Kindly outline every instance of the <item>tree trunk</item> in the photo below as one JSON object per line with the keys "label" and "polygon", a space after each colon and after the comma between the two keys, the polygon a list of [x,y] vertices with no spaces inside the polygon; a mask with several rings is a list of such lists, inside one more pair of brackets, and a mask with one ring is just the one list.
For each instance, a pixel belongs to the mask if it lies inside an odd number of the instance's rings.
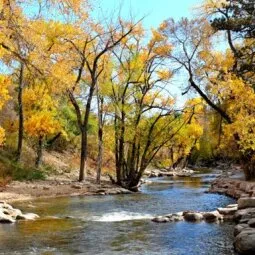
{"label": "tree trunk", "polygon": [[80,166],[79,179],[80,183],[82,181],[84,181],[85,175],[86,166],[87,162],[87,137],[86,130],[82,129],[81,132],[81,145],[80,162]]}
{"label": "tree trunk", "polygon": [[36,168],[37,168],[41,165],[42,161],[42,155],[43,145],[43,141],[42,137],[39,137],[37,149],[37,156],[35,164]]}
{"label": "tree trunk", "polygon": [[18,87],[18,107],[19,123],[18,136],[18,140],[16,156],[16,161],[19,162],[21,157],[22,149],[23,138],[24,130],[24,123],[23,106],[23,102],[22,98],[23,92],[24,74],[24,65],[25,64],[21,63],[20,73]]}
{"label": "tree trunk", "polygon": [[97,167],[97,178],[96,180],[98,184],[100,184],[101,174],[102,165],[103,151],[103,132],[102,128],[99,128],[98,133],[98,140],[99,138],[98,145],[98,150]]}
{"label": "tree trunk", "polygon": [[102,98],[98,95],[97,94],[98,108],[98,149],[97,166],[97,177],[96,179],[97,183],[100,183],[101,175],[102,164],[103,154],[103,98]]}
{"label": "tree trunk", "polygon": [[95,88],[95,84],[92,84],[90,88],[88,97],[86,105],[86,111],[85,109],[84,119],[81,130],[82,134],[81,145],[81,156],[80,165],[79,182],[84,181],[85,178],[87,174],[87,154],[88,136],[88,128],[90,111],[91,107],[91,103]]}

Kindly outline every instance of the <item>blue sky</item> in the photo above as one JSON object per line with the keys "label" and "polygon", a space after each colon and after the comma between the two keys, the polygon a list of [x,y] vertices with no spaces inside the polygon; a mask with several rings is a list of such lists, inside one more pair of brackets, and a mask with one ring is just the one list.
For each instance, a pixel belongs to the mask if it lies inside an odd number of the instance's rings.
{"label": "blue sky", "polygon": [[[131,13],[137,19],[146,16],[143,21],[144,27],[148,30],[152,27],[156,28],[165,20],[169,18],[174,18],[176,21],[182,17],[194,18],[195,14],[194,8],[199,6],[203,0],[94,0],[93,7],[95,14],[99,15],[99,18],[103,19],[100,15],[105,15],[105,13],[111,13],[115,8],[117,11],[119,6],[122,5],[122,10],[121,15],[129,19]],[[187,85],[187,80],[186,73],[181,72],[178,76],[174,78],[168,88],[173,96],[177,98],[177,107],[181,107],[187,99],[193,95],[187,94],[182,97],[181,93]]]}
{"label": "blue sky", "polygon": [[152,27],[156,28],[162,21],[170,17],[175,18],[173,19],[178,19],[182,17],[191,17],[194,15],[194,11],[192,11],[192,7],[197,6],[201,3],[202,0],[96,0],[94,3],[94,8],[97,9],[100,4],[103,13],[106,10],[112,10],[122,4],[122,11],[124,15],[128,15],[131,11],[135,17],[140,18],[146,16],[143,22],[146,28],[148,29]]}

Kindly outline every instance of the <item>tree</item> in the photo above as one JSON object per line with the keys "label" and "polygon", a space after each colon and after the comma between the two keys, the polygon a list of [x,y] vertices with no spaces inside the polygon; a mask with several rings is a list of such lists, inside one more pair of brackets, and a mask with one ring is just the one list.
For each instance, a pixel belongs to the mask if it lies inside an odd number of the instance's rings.
{"label": "tree", "polygon": [[255,8],[254,1],[248,0],[232,0],[222,1],[208,0],[203,4],[203,8],[206,13],[210,18],[212,27],[217,31],[224,31],[226,34],[228,44],[231,50],[234,55],[235,61],[235,65],[233,66],[233,70],[237,75],[241,77],[252,86],[254,87],[255,75],[255,63],[254,65],[255,55]]}
{"label": "tree", "polygon": [[[221,115],[224,120],[223,127],[226,130],[238,123],[238,114],[229,106],[233,104],[238,106],[241,100],[246,102],[246,96],[251,97],[249,90],[249,83],[242,78],[237,76],[235,71],[236,61],[235,55],[232,50],[227,50],[225,54],[220,52],[212,51],[212,34],[208,22],[203,19],[199,21],[193,21],[183,20],[177,24],[171,20],[166,23],[162,30],[169,35],[170,40],[177,48],[170,57],[174,62],[179,64],[179,67],[183,68],[187,71],[189,83],[188,89],[193,88],[198,92],[208,105]],[[254,178],[254,166],[253,159],[254,151],[249,137],[254,132],[250,128],[244,137],[243,132],[245,129],[232,129],[231,133],[241,157],[244,167],[245,174],[247,179]],[[247,104],[248,111],[241,111],[243,118],[251,118],[253,115],[253,104]],[[250,144],[250,148],[243,149],[242,145],[246,141]],[[240,94],[238,97],[233,93],[239,90]],[[237,86],[234,91],[233,84]],[[168,32],[165,31],[166,27]]]}
{"label": "tree", "polygon": [[55,135],[62,131],[61,121],[58,117],[58,101],[53,99],[47,88],[44,84],[38,82],[33,84],[26,88],[25,87],[23,98],[24,104],[25,120],[24,124],[25,130],[29,136],[35,138],[37,141],[37,156],[35,164],[38,168],[41,164],[42,160],[42,151],[45,143],[48,137]]}
{"label": "tree", "polygon": [[[77,118],[77,122],[81,133],[81,155],[79,181],[83,181],[85,176],[87,160],[88,129],[89,119],[91,108],[92,100],[96,90],[99,77],[103,71],[104,63],[104,55],[106,54],[119,44],[127,35],[131,33],[136,24],[129,23],[128,24],[120,20],[118,25],[105,28],[102,27],[98,24],[92,24],[89,30],[85,32],[78,30],[77,34],[68,37],[66,31],[62,29],[62,34],[56,36],[60,42],[64,41],[66,46],[70,51],[70,55],[66,56],[71,63],[71,67],[70,64],[67,70],[71,70],[72,76],[76,75],[75,80],[69,84],[65,81],[64,84],[68,84],[66,90],[70,100],[75,110]],[[67,67],[69,63],[63,64]],[[72,73],[76,70],[76,74]],[[61,52],[65,54],[67,52]]]}
{"label": "tree", "polygon": [[116,183],[131,190],[136,190],[143,173],[163,146],[167,145],[180,130],[188,121],[188,119],[181,121],[176,117],[174,109],[174,100],[170,95],[167,87],[172,75],[171,71],[165,67],[166,60],[173,47],[167,42],[167,38],[154,29],[152,32],[152,37],[147,45],[142,43],[143,31],[140,26],[131,36],[129,40],[125,41],[113,51],[117,61],[116,69],[112,78],[112,100],[114,111],[115,143]]}

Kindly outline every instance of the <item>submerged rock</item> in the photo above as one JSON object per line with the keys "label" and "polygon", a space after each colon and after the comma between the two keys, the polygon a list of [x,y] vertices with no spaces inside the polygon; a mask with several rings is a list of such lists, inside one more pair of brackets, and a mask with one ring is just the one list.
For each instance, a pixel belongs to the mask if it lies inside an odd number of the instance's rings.
{"label": "submerged rock", "polygon": [[27,214],[17,215],[19,216],[15,219],[20,220],[34,220],[40,217],[36,214],[32,213],[25,213]]}

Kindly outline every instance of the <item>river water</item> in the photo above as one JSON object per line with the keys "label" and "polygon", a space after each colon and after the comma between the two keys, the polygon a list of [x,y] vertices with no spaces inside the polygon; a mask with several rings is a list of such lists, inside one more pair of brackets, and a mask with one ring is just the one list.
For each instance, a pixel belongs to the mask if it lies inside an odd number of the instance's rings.
{"label": "river water", "polygon": [[151,183],[143,185],[141,193],[128,195],[78,197],[50,199],[40,199],[32,202],[32,204],[24,203],[15,204],[16,207],[20,208],[24,211],[37,213],[41,216],[39,220],[33,221],[23,221],[10,225],[4,224],[0,225],[0,254],[42,254],[46,255],[57,254],[103,254],[107,255],[124,254],[133,254],[150,255],[154,254],[171,255],[230,255],[235,254],[232,247],[234,225],[230,223],[193,223],[183,222],[158,224],[150,221],[153,216],[188,210],[209,211],[235,202],[230,198],[214,194],[207,194],[208,184],[215,176],[208,174],[198,174],[193,177],[181,178],[154,178]]}

